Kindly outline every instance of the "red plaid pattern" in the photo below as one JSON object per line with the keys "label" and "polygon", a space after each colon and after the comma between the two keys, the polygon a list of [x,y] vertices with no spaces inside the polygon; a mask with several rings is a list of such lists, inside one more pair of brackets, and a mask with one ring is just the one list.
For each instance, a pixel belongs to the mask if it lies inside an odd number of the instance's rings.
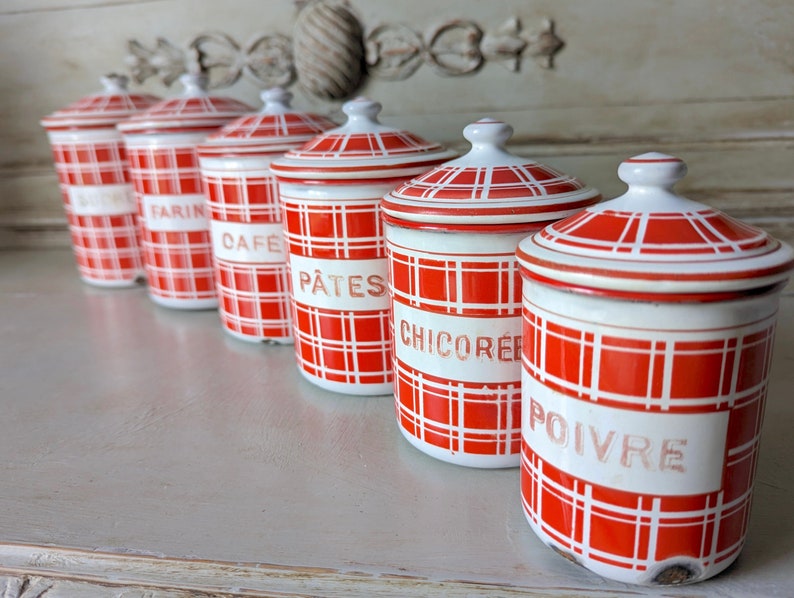
{"label": "red plaid pattern", "polygon": [[513,253],[454,255],[409,250],[390,242],[388,248],[389,272],[394,300],[431,312],[482,317],[513,317],[521,314],[521,280],[517,264]]}
{"label": "red plaid pattern", "polygon": [[51,147],[79,274],[87,282],[104,285],[124,284],[133,282],[143,275],[143,265],[139,245],[136,213],[132,204],[131,209],[119,213],[119,209],[114,209],[112,214],[83,214],[72,202],[73,194],[84,192],[97,194],[110,193],[132,194],[126,167],[125,149],[118,134],[101,131],[95,134],[89,133],[66,135],[51,134]]}
{"label": "red plaid pattern", "polygon": [[[390,289],[396,315],[400,305],[426,313],[448,316],[432,318],[435,331],[430,331],[431,324],[418,328],[415,322],[393,322],[395,343],[395,402],[398,421],[406,433],[421,441],[448,452],[451,461],[462,455],[491,456],[514,456],[517,466],[521,438],[520,344],[521,280],[513,249],[523,234],[509,236],[512,241],[502,241],[503,235],[488,235],[469,242],[465,253],[457,253],[445,245],[442,237],[435,244],[428,240],[421,245],[444,248],[443,253],[410,247],[411,233],[402,233],[398,242],[392,229],[387,229],[387,249]],[[469,335],[465,324],[456,324],[458,315],[481,320],[480,329],[498,331],[512,330],[499,356],[499,340]],[[471,359],[500,358],[509,363],[512,376],[495,369],[484,375],[476,374],[461,359]],[[421,359],[402,349],[405,344],[420,348]],[[415,231],[416,237],[435,234]],[[478,353],[477,343],[484,343]]]}
{"label": "red plaid pattern", "polygon": [[[545,299],[540,306],[529,291],[525,294],[524,315],[523,367],[528,381],[524,385],[524,410],[536,385],[561,393],[570,406],[584,403],[613,408],[615,413],[644,413],[651,421],[655,414],[682,414],[693,417],[719,413],[727,416],[725,456],[718,489],[696,494],[638,492],[585,480],[559,468],[540,456],[524,434],[521,462],[521,493],[526,518],[542,538],[601,572],[630,582],[633,575],[653,575],[656,565],[670,559],[718,572],[734,559],[743,545],[749,515],[775,326],[775,313],[735,328],[711,327],[700,330],[665,330],[604,323],[593,324],[556,312]],[[564,450],[573,456],[572,441]]]}
{"label": "red plaid pattern", "polygon": [[563,247],[635,256],[698,254],[711,256],[749,251],[763,247],[766,242],[766,233],[752,226],[738,221],[725,219],[725,215],[715,210],[703,207],[700,211],[660,213],[617,211],[583,211],[562,221],[552,224],[539,233],[539,239],[546,241],[551,241]]}
{"label": "red plaid pattern", "polygon": [[388,310],[368,311],[346,311],[325,309],[309,306],[296,301],[294,307],[296,357],[299,367],[308,375],[333,383],[354,386],[363,385],[390,385],[392,376]]}
{"label": "red plaid pattern", "polygon": [[[292,324],[288,274],[285,253],[280,263],[257,263],[228,259],[216,251],[215,256],[217,290],[219,298],[219,311],[222,325],[232,333],[256,340],[270,339],[288,342],[292,340]],[[264,171],[210,170],[204,167],[202,176],[205,192],[209,201],[210,216],[213,222],[251,224],[280,224],[281,216],[278,201],[278,186],[274,177]],[[282,234],[279,225],[279,248],[283,251]],[[230,237],[229,245],[241,242]]]}
{"label": "red plaid pattern", "polygon": [[[385,243],[379,210],[380,188],[373,189],[373,198],[312,201],[298,196],[289,185],[282,182],[280,188],[283,224],[292,269],[294,334],[297,362],[303,372],[350,393],[385,394],[392,385],[391,348],[388,301],[386,294],[386,276]],[[361,308],[357,299],[337,297],[331,306],[309,304],[309,290],[315,286],[314,281],[306,285],[306,293],[300,292],[303,287],[296,288],[295,281],[301,274],[295,271],[294,260],[299,257],[304,259],[306,275],[324,274],[327,269],[335,264],[340,268],[356,268],[358,264],[367,264],[372,271],[383,270],[377,281],[378,286],[369,289],[376,295]],[[324,284],[328,288],[332,283],[326,280]],[[373,301],[378,307],[372,310]]]}
{"label": "red plaid pattern", "polygon": [[[138,200],[143,253],[150,293],[155,300],[159,299],[171,303],[203,301],[202,305],[210,306],[217,298],[214,282],[215,276],[208,217],[205,224],[192,230],[153,230],[144,206],[144,197],[173,196],[192,196],[196,202],[204,201],[197,155],[193,144],[175,145],[144,145],[127,143],[131,176]],[[204,137],[199,134],[197,141]]]}
{"label": "red plaid pattern", "polygon": [[447,451],[451,454],[486,455],[518,455],[520,450],[521,392],[519,383],[491,383],[487,385],[453,381],[419,371],[396,358],[394,363],[396,412],[398,422],[405,432],[423,442]]}
{"label": "red plaid pattern", "polygon": [[285,195],[282,187],[282,207],[286,241],[290,255],[336,259],[362,259],[385,258],[385,240],[379,212],[379,203],[373,200],[334,202],[305,202]]}

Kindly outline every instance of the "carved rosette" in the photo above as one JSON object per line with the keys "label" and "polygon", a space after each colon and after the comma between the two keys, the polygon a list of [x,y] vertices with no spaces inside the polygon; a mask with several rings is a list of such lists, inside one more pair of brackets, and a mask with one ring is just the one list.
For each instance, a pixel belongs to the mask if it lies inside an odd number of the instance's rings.
{"label": "carved rosette", "polygon": [[198,34],[185,51],[159,37],[151,50],[136,40],[129,40],[126,62],[134,80],[140,83],[151,77],[158,77],[167,87],[189,68],[191,61],[197,60],[199,68],[208,74],[211,88],[230,87],[245,73],[267,87],[286,87],[296,82],[313,97],[328,100],[343,100],[352,96],[368,77],[394,81],[405,80],[426,63],[442,76],[461,76],[476,73],[487,62],[499,63],[510,72],[519,72],[525,57],[533,58],[542,69],[554,68],[554,58],[565,44],[556,34],[553,21],[546,19],[539,31],[525,31],[517,17],[510,17],[498,25],[487,29],[469,19],[451,19],[422,33],[404,24],[381,24],[366,34],[363,26],[346,0],[302,0],[291,38],[280,34],[261,35],[244,47],[225,33],[210,32]]}
{"label": "carved rosette", "polygon": [[341,100],[350,96],[360,86],[364,72],[364,50],[362,26],[346,4],[325,0],[316,0],[303,7],[295,23],[293,38],[296,70],[298,75],[298,83],[311,94],[322,99]]}

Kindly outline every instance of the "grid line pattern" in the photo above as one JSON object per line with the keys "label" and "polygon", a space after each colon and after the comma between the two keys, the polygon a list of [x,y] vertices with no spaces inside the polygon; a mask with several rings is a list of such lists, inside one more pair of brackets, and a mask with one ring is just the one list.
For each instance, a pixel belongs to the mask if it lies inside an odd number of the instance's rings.
{"label": "grid line pattern", "polygon": [[395,404],[398,423],[409,434],[426,443],[457,454],[482,455],[510,455],[519,453],[521,440],[521,396],[520,383],[506,383],[472,384],[431,375],[410,366],[397,359],[394,367],[395,385]]}
{"label": "grid line pattern", "polygon": [[544,165],[528,163],[522,165],[469,167],[465,166],[441,166],[425,174],[398,188],[396,194],[413,199],[492,200],[518,198],[538,197],[549,198],[559,194],[561,202],[570,201],[566,195],[583,189],[584,185],[575,178]]}
{"label": "grid line pattern", "polygon": [[703,412],[740,404],[765,389],[771,359],[775,325],[774,316],[744,326],[738,332],[734,329],[715,331],[648,331],[614,328],[564,318],[531,304],[523,313],[523,358],[525,370],[545,386],[572,396],[612,405],[649,411],[685,410]]}
{"label": "grid line pattern", "polygon": [[475,253],[464,255],[432,254],[397,245],[390,241],[387,248],[389,272],[394,300],[428,311],[458,315],[502,317],[512,317],[521,314],[521,280],[518,265],[513,254],[495,253]]}
{"label": "grid line pattern", "polygon": [[[221,323],[226,329],[243,336],[258,339],[278,339],[287,341],[293,337],[288,272],[285,255],[283,262],[254,263],[225,259],[215,253],[216,290],[218,294]],[[224,174],[203,172],[202,179],[208,202],[211,221],[250,224],[268,224],[281,222],[277,182],[273,176],[240,172],[231,170]]]}
{"label": "grid line pattern", "polygon": [[276,178],[270,175],[260,175],[233,171],[223,174],[217,172],[209,173],[205,169],[202,175],[203,189],[207,196],[211,219],[226,222],[251,223],[272,223],[281,221],[281,210],[279,204],[279,193]]}
{"label": "grid line pattern", "polygon": [[[301,303],[293,294],[292,307],[296,356],[300,368],[307,373],[327,381],[353,385],[388,385],[392,383],[392,347],[388,302],[384,302],[384,309],[357,310],[352,302],[347,309],[322,308]],[[289,195],[281,185],[281,200],[285,238],[289,255],[317,258],[317,269],[323,269],[325,260],[382,260],[385,274],[386,265],[385,242],[379,209],[380,198],[315,202],[305,200]]]}
{"label": "grid line pattern", "polygon": [[114,118],[121,119],[148,108],[161,100],[155,96],[144,94],[138,94],[126,93],[98,93],[87,96],[54,113],[45,119],[49,126],[55,126],[58,122],[71,118],[77,120],[90,120],[104,116],[110,119]]}
{"label": "grid line pattern", "polygon": [[423,139],[407,131],[388,130],[369,132],[330,132],[317,136],[298,149],[288,152],[287,156],[291,158],[304,159],[347,159],[368,160],[380,158],[397,158],[401,156],[408,156],[412,157],[437,152],[443,149],[441,145]]}
{"label": "grid line pattern", "polygon": [[67,141],[52,142],[51,147],[71,238],[71,242],[79,274],[85,281],[101,283],[132,282],[143,275],[143,267],[136,211],[106,215],[89,215],[76,213],[70,198],[70,189],[86,186],[129,185],[130,179],[126,167],[126,152],[120,137],[116,139]]}
{"label": "grid line pattern", "polygon": [[540,535],[568,553],[621,570],[642,572],[667,559],[689,559],[705,570],[736,556],[743,545],[749,517],[775,326],[774,316],[733,328],[667,331],[582,322],[544,309],[525,298],[524,318],[523,367],[527,374],[553,391],[561,392],[569,401],[595,402],[629,411],[684,414],[729,413],[720,490],[697,494],[663,496],[626,491],[582,480],[542,459],[525,436],[522,441],[521,492],[525,516]]}
{"label": "grid line pattern", "polygon": [[315,202],[305,201],[289,196],[282,185],[281,196],[282,216],[284,224],[285,238],[290,255],[337,259],[370,259],[378,257],[385,258],[385,242],[379,207],[379,203],[371,200],[353,200],[341,202]]}
{"label": "grid line pattern", "polygon": [[[395,401],[398,421],[407,433],[426,443],[448,451],[453,455],[504,456],[519,454],[521,417],[520,364],[516,361],[514,379],[508,381],[495,377],[490,381],[441,378],[406,362],[397,351],[394,359],[395,381]],[[396,244],[387,236],[390,294],[393,302],[436,314],[485,318],[492,320],[492,328],[501,330],[508,319],[516,319],[521,313],[521,279],[514,253],[497,253],[480,246],[465,255],[444,254],[440,255]],[[444,361],[444,357],[429,354],[422,357],[427,360]],[[514,332],[516,337],[522,334],[519,326]]]}
{"label": "grid line pattern", "polygon": [[275,145],[287,143],[293,144],[308,141],[323,131],[335,126],[333,122],[320,115],[298,112],[273,113],[265,111],[242,116],[230,123],[209,137],[209,141],[216,143],[222,140],[228,142],[230,146],[235,147],[235,142],[256,141]]}
{"label": "grid line pattern", "polygon": [[[750,513],[752,493],[749,488],[729,501],[724,491],[684,497],[664,497],[630,493],[582,481],[540,459],[524,441],[522,445],[521,470],[521,488],[523,509],[530,523],[558,546],[571,554],[619,568],[645,572],[657,562],[684,556],[700,562],[706,568],[738,554],[743,544]],[[758,451],[753,451],[746,464],[728,468],[726,476],[754,469]]]}
{"label": "grid line pattern", "polygon": [[749,252],[767,245],[767,235],[761,229],[729,219],[713,208],[690,212],[658,213],[587,210],[547,227],[539,233],[539,242],[544,245],[551,244],[560,250],[566,247],[612,254],[627,254],[633,256],[665,255],[680,261],[690,259],[692,255],[729,256]]}
{"label": "grid line pattern", "polygon": [[219,313],[223,326],[229,330],[243,336],[261,339],[292,339],[292,325],[288,273],[286,264],[261,266],[238,263],[216,258],[216,288],[219,300]]}
{"label": "grid line pattern", "polygon": [[154,230],[148,225],[144,207],[143,196],[195,195],[202,194],[201,181],[197,155],[194,146],[131,146],[127,148],[130,171],[138,202],[143,255],[150,295],[167,300],[186,301],[216,299],[213,253],[208,220],[206,226],[200,230]]}
{"label": "grid line pattern", "polygon": [[308,374],[330,382],[352,385],[387,385],[392,383],[392,366],[391,361],[392,343],[389,331],[389,310],[347,311],[324,309],[293,302],[294,337],[298,366]]}

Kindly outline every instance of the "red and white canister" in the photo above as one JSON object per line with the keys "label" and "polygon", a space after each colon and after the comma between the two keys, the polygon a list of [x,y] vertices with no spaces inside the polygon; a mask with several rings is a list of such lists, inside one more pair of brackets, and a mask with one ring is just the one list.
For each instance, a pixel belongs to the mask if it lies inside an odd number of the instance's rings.
{"label": "red and white canister", "polygon": [[376,120],[382,105],[365,98],[357,98],[344,104],[343,110],[349,119],[344,125],[317,136],[302,147],[288,152],[270,165],[278,180],[290,271],[296,354],[299,370],[307,379],[328,390],[356,395],[379,395],[392,393],[391,342],[385,247],[380,207],[382,197],[400,183],[454,156],[453,152],[406,131],[383,125]]}
{"label": "red and white canister", "polygon": [[185,89],[182,95],[164,100],[118,124],[126,146],[130,173],[137,199],[144,264],[147,276],[149,295],[154,302],[167,307],[183,309],[217,308],[218,302],[214,282],[214,271],[207,202],[202,190],[199,164],[196,146],[223,125],[254,108],[233,99],[209,95],[206,89],[206,76],[199,74],[185,74],[180,79]]}
{"label": "red and white canister", "polygon": [[239,339],[256,342],[292,343],[293,338],[286,251],[284,246],[277,183],[269,168],[271,161],[288,150],[298,147],[322,132],[336,126],[331,120],[319,115],[295,111],[290,108],[292,94],[280,88],[274,88],[261,93],[264,106],[260,112],[246,115],[230,123],[198,147],[203,185],[209,204],[220,318],[226,331]]}
{"label": "red and white canister", "polygon": [[507,123],[485,118],[464,128],[463,135],[471,144],[471,151],[399,186],[385,197],[381,206],[385,223],[394,344],[395,406],[400,431],[415,447],[440,460],[473,467],[513,467],[519,464],[521,432],[521,279],[515,254],[519,241],[552,221],[566,217],[600,200],[599,192],[576,179],[547,166],[509,153],[503,147],[514,131]]}
{"label": "red and white canister", "polygon": [[126,77],[112,74],[101,79],[104,88],[102,92],[90,95],[42,119],[41,124],[46,128],[52,151],[78,271],[82,280],[93,285],[107,287],[121,287],[134,286],[143,278],[144,272],[140,248],[135,199],[129,176],[123,140],[116,128],[117,123],[157,103],[160,99],[153,95],[128,92]]}
{"label": "red and white canister", "polygon": [[734,561],[743,547],[748,523],[780,291],[794,265],[794,250],[760,230],[672,192],[673,185],[686,173],[686,165],[675,157],[650,152],[622,162],[617,173],[629,186],[627,193],[549,226],[521,242],[517,253],[524,279],[524,318],[521,496],[528,523],[545,543],[596,573],[624,582],[648,585],[690,583],[716,575]]}

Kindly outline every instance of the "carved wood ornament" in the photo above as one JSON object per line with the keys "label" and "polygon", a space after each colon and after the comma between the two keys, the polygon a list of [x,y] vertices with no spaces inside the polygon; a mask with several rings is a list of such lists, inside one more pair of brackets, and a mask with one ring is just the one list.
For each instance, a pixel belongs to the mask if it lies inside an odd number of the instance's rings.
{"label": "carved wood ornament", "polygon": [[157,77],[168,87],[184,72],[197,67],[209,75],[211,89],[230,87],[245,73],[267,87],[287,87],[295,83],[312,96],[326,100],[343,100],[352,96],[368,77],[396,82],[408,78],[426,63],[442,76],[460,76],[474,74],[487,62],[496,62],[511,72],[519,72],[524,57],[532,57],[543,69],[553,68],[555,56],[565,44],[556,34],[553,21],[546,19],[540,31],[526,32],[517,17],[511,17],[495,27],[486,29],[471,20],[453,19],[432,28],[423,34],[404,24],[382,24],[367,32],[346,0],[296,0],[299,10],[291,37],[276,33],[259,36],[244,47],[227,34],[215,32],[200,33],[190,42],[188,49],[181,49],[164,38],[158,38],[154,47],[149,48],[137,40],[129,40],[126,62],[134,80],[140,83],[151,77]]}

